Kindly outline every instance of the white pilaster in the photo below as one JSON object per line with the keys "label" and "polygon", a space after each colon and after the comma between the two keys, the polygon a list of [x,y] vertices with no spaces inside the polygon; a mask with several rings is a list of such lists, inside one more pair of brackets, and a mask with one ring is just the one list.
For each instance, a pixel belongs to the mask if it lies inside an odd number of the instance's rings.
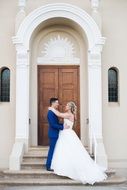
{"label": "white pilaster", "polygon": [[97,44],[88,54],[88,78],[89,86],[88,84],[89,100],[89,124],[92,128],[96,137],[97,143],[97,155],[96,160],[98,164],[107,169],[107,157],[104,146],[103,142],[102,129],[102,88],[101,69],[101,53],[102,45],[104,42],[103,40],[102,44]]}
{"label": "white pilaster", "polygon": [[91,14],[92,17],[95,21],[100,29],[101,31],[101,21],[102,23],[101,19],[101,15],[99,10],[100,0],[90,0],[91,2],[92,13]]}
{"label": "white pilaster", "polygon": [[16,46],[17,55],[16,64],[16,124],[15,139],[15,143],[13,147],[9,162],[10,164],[10,170],[16,170],[20,169],[20,165],[22,160],[23,153],[24,151],[27,152],[29,144],[29,52],[24,48],[22,44],[17,43]]}
{"label": "white pilaster", "polygon": [[25,145],[26,150],[28,146],[29,132],[29,59],[29,52],[21,45],[17,44],[16,47],[17,51],[17,55],[16,72],[16,141],[22,141],[26,144]]}
{"label": "white pilaster", "polygon": [[14,143],[13,148],[11,154],[9,158],[9,169],[14,171],[15,170],[20,170],[21,168],[21,164],[24,153],[24,143],[20,142],[15,142],[15,145]]}
{"label": "white pilaster", "polygon": [[15,23],[15,34],[17,32],[20,25],[26,16],[25,10],[26,4],[26,0],[18,0],[18,8],[19,10],[16,16]]}
{"label": "white pilaster", "polygon": [[101,65],[100,61],[101,59],[101,55],[99,54],[94,54],[91,52],[89,52],[88,70],[89,92],[89,118],[91,126],[93,126],[94,127],[96,136],[101,137],[102,135],[102,104],[101,89]]}

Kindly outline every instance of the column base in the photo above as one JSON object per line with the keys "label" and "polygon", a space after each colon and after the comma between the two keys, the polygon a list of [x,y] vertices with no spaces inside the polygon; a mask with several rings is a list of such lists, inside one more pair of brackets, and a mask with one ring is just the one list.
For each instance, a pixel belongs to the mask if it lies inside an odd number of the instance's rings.
{"label": "column base", "polygon": [[16,141],[13,146],[11,154],[9,158],[9,170],[20,170],[21,168],[21,163],[23,158],[24,152],[28,152],[28,139],[21,139],[23,138],[19,139],[20,138],[16,139]]}
{"label": "column base", "polygon": [[103,170],[107,170],[108,168],[108,162],[107,157],[104,146],[103,141],[103,139],[96,139],[97,141],[97,153],[96,160],[97,164],[103,168],[105,169]]}

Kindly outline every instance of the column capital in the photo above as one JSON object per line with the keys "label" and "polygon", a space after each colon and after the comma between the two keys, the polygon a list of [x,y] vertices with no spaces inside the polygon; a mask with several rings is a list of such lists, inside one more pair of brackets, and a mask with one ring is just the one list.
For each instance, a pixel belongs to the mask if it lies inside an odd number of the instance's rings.
{"label": "column capital", "polygon": [[95,45],[96,46],[94,46],[90,49],[88,51],[89,53],[94,54],[100,54],[102,52],[104,44],[105,44],[106,38],[104,37],[100,37],[102,38],[99,38]]}
{"label": "column capital", "polygon": [[95,68],[101,67],[101,55],[104,43],[105,43],[105,38],[101,38],[95,45],[94,47],[89,50],[88,51],[88,57],[89,61],[88,64],[91,68],[91,65],[94,69]]}
{"label": "column capital", "polygon": [[12,39],[12,41],[15,46],[17,52],[24,51],[25,52],[29,52],[29,49],[26,48],[23,43],[20,37],[18,36],[13,36]]}
{"label": "column capital", "polygon": [[21,67],[25,67],[29,66],[28,58],[29,56],[29,51],[22,46],[22,44],[16,44],[17,57],[17,61],[16,65]]}

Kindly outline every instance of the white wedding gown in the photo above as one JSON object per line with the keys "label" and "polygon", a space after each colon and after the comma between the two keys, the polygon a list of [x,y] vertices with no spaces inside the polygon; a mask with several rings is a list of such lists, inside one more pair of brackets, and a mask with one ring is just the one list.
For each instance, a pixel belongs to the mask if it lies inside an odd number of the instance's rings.
{"label": "white wedding gown", "polygon": [[69,129],[65,129],[61,131],[60,131],[58,140],[57,141],[54,152],[52,160],[51,168],[53,169],[55,174],[63,176],[66,176],[70,178],[81,182],[84,184],[86,183],[93,184],[96,182],[99,182],[104,180],[107,178],[106,174],[102,170],[91,158],[86,150],[82,144],[80,140],[72,128],[73,126],[73,122],[67,119],[64,119],[64,122],[71,127]]}

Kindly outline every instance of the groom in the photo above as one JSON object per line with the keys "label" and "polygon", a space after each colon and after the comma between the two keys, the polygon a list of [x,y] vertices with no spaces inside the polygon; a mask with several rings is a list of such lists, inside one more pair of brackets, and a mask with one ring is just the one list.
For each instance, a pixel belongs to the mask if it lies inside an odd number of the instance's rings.
{"label": "groom", "polygon": [[[65,129],[70,128],[66,125],[60,124],[57,116],[50,110],[48,110],[47,119],[48,119],[49,127],[48,131],[49,143],[49,148],[47,160],[46,165],[47,170],[50,171],[54,171],[50,168],[51,166],[51,164],[54,151],[55,146],[59,135],[59,131]],[[51,98],[50,101],[50,106],[54,108],[54,109],[58,109],[59,104],[58,99],[59,98]]]}

